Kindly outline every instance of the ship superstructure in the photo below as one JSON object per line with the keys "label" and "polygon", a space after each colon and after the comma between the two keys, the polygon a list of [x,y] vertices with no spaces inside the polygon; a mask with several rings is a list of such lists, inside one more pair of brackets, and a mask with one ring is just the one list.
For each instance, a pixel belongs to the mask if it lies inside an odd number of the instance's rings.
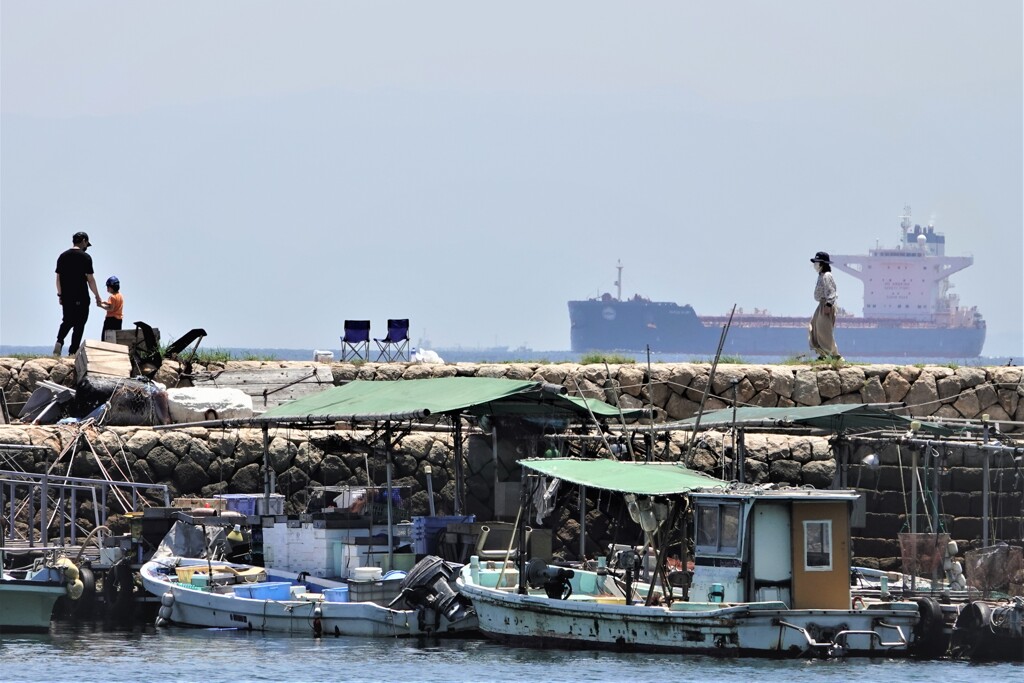
{"label": "ship superstructure", "polygon": [[863,317],[938,324],[948,327],[973,327],[977,314],[976,308],[960,308],[958,296],[950,292],[949,277],[973,264],[973,256],[945,256],[945,235],[935,231],[934,226],[912,225],[910,218],[910,207],[905,207],[901,222],[900,243],[894,248],[874,248],[866,255],[836,255],[832,257],[834,267],[862,281],[864,286]]}

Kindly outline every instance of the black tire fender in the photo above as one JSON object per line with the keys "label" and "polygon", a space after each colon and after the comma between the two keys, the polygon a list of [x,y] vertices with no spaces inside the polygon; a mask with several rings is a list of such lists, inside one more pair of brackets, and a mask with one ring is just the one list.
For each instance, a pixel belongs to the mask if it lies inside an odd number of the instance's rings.
{"label": "black tire fender", "polygon": [[941,606],[936,600],[926,597],[919,597],[912,600],[918,605],[919,619],[913,630],[914,640],[912,646],[912,650],[915,656],[929,659],[941,657],[948,648],[948,642],[944,632],[944,619]]}

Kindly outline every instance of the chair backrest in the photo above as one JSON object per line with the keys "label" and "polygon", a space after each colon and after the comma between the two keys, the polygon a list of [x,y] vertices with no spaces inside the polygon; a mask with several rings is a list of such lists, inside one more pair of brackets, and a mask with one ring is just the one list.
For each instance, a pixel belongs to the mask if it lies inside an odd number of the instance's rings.
{"label": "chair backrest", "polygon": [[350,343],[368,342],[370,337],[370,320],[345,320],[344,325],[344,336],[343,341]]}
{"label": "chair backrest", "polygon": [[387,325],[388,326],[387,341],[394,343],[407,340],[409,339],[408,333],[409,329],[409,319],[389,319]]}

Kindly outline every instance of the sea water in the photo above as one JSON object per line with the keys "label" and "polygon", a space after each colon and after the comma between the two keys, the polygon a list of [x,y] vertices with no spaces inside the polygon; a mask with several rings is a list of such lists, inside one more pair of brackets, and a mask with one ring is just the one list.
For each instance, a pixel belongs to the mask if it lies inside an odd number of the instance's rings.
{"label": "sea water", "polygon": [[48,634],[0,634],[0,681],[11,683],[22,681],[195,681],[206,683],[225,681],[308,681],[339,683],[351,681],[617,681],[784,681],[788,683],[868,681],[1001,681],[1024,680],[1024,663],[976,664],[957,661],[920,661],[883,659],[813,660],[719,659],[684,655],[623,654],[604,651],[535,650],[507,647],[482,639],[436,640],[336,638],[315,638],[230,630],[142,627],[113,629],[87,624],[55,623]]}

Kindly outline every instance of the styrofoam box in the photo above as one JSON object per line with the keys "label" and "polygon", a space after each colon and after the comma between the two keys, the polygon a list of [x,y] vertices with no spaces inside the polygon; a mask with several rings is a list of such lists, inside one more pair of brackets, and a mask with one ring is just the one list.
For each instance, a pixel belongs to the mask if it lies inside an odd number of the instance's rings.
{"label": "styrofoam box", "polygon": [[252,397],[239,389],[231,388],[188,387],[167,389],[168,408],[172,423],[181,423],[197,422],[210,419],[230,419],[247,418],[253,416],[253,406]]}

